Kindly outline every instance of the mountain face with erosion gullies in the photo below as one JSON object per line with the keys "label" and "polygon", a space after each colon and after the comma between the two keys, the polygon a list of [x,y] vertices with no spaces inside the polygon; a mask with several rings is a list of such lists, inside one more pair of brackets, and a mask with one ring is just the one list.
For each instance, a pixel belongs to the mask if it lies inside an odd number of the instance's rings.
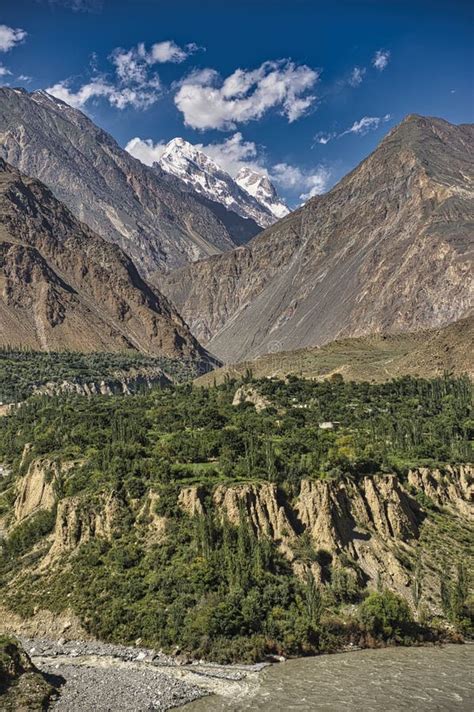
{"label": "mountain face with erosion gullies", "polygon": [[208,362],[208,355],[200,346],[176,311],[162,294],[144,281],[128,256],[116,245],[110,244],[76,219],[72,214],[41,182],[25,176],[0,158],[0,345],[41,350],[120,351],[131,349],[148,354]]}
{"label": "mountain face with erosion gullies", "polygon": [[223,205],[183,188],[183,183],[158,168],[150,169],[120,147],[112,137],[93,123],[86,115],[43,91],[30,92],[4,87],[0,89],[0,156],[23,172],[44,182],[73,214],[101,236],[123,248],[146,278],[154,278],[157,272],[174,269],[192,261],[228,250],[246,242],[261,229],[253,220],[243,219],[231,210],[223,209]]}
{"label": "mountain face with erosion gullies", "polygon": [[164,289],[197,337],[224,361],[235,362],[275,352],[320,345],[341,338],[439,328],[468,314],[472,305],[472,238],[474,226],[474,125],[453,125],[441,119],[410,115],[385,137],[374,152],[326,194],[313,199],[254,238],[247,246],[198,262],[168,276]]}
{"label": "mountain face with erosion gullies", "polygon": [[258,224],[262,228],[268,227],[279,218],[288,214],[289,210],[279,198],[274,187],[266,176],[246,168],[241,169],[235,180],[203,151],[181,138],[175,138],[167,144],[158,164],[161,169],[175,176],[184,182],[200,195],[222,204],[227,209]]}

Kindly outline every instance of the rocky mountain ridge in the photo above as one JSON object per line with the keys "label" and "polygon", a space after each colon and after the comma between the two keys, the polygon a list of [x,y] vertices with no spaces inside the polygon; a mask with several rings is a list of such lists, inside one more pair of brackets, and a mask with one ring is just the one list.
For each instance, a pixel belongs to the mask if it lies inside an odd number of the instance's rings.
{"label": "rocky mountain ridge", "polygon": [[67,348],[85,351],[117,351],[130,349],[152,354],[207,361],[207,355],[190,333],[186,325],[166,298],[142,279],[131,261],[120,248],[107,242],[75,219],[68,209],[58,201],[41,182],[24,176],[0,158],[0,253],[2,298],[0,302],[0,343],[4,346],[24,346],[40,350],[59,350]]}
{"label": "rocky mountain ridge", "polygon": [[93,123],[86,115],[43,91],[30,92],[2,87],[0,91],[0,156],[23,172],[44,182],[75,216],[104,238],[121,246],[133,260],[143,275],[150,279],[159,271],[172,269],[202,257],[228,250],[246,241],[260,230],[252,220],[245,220],[231,211],[224,210],[221,204],[206,199],[183,187],[181,183],[158,168],[154,170],[144,165],[120,147],[112,137]]}
{"label": "rocky mountain ridge", "polygon": [[371,333],[390,333],[440,327],[465,316],[472,306],[472,235],[474,220],[474,125],[452,125],[444,120],[411,115],[389,133],[374,152],[324,196],[318,196],[253,239],[249,245],[197,263],[170,275],[164,288],[200,340],[224,360],[231,363],[268,353],[324,344],[337,338],[364,336]]}
{"label": "rocky mountain ridge", "polygon": [[263,228],[272,224],[279,218],[289,213],[288,209],[279,198],[274,187],[265,176],[244,168],[239,173],[234,179],[203,151],[181,138],[175,138],[167,144],[158,162],[153,165],[178,178],[199,194],[211,200],[221,203],[226,209],[230,210],[244,218],[250,219]]}
{"label": "rocky mountain ridge", "polygon": [[239,171],[235,178],[235,182],[248,193],[253,196],[261,204],[269,209],[274,216],[278,219],[285,217],[290,211],[278,195],[275,187],[267,176],[252,169],[244,166]]}

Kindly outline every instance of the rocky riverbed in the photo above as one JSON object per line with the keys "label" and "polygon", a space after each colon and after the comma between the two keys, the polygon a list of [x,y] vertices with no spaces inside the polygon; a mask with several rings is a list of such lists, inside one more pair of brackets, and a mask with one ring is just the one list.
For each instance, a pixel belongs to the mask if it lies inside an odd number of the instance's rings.
{"label": "rocky riverbed", "polygon": [[191,661],[179,655],[169,656],[157,651],[139,646],[120,646],[91,641],[57,641],[21,637],[21,641],[36,667],[49,676],[50,681],[59,687],[60,696],[51,708],[56,712],[145,712],[169,710],[213,693],[226,697],[240,696],[256,686],[258,673],[266,664],[225,666],[197,661]]}

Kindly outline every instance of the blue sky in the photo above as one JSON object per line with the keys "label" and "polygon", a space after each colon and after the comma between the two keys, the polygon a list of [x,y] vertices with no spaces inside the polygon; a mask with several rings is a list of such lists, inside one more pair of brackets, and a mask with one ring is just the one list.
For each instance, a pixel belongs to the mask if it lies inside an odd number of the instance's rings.
{"label": "blue sky", "polygon": [[1,82],[31,90],[45,88],[80,108],[125,146],[133,139],[130,150],[147,162],[159,156],[162,144],[177,135],[202,145],[233,174],[246,162],[267,170],[288,202],[294,206],[310,195],[326,190],[375,148],[385,132],[410,112],[439,116],[456,123],[473,121],[473,3],[456,0],[334,0],[330,2],[299,0],[172,0],[3,0],[0,10],[0,48]]}

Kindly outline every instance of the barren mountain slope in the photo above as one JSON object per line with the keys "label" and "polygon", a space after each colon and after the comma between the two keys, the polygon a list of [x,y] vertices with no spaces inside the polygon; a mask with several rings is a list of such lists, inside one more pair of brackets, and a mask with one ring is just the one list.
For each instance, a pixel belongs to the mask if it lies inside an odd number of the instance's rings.
{"label": "barren mountain slope", "polygon": [[472,303],[472,240],[474,221],[474,125],[454,126],[443,120],[411,115],[389,133],[374,152],[325,196],[317,197],[252,240],[248,246],[192,265],[170,276],[164,288],[197,337],[224,360],[234,362],[267,353],[323,344],[337,338],[382,332],[389,333],[440,327],[466,315]]}
{"label": "barren mountain slope", "polygon": [[472,345],[474,341],[474,317],[471,315],[440,329],[385,335],[379,334],[333,341],[320,347],[306,348],[298,350],[270,353],[253,360],[225,366],[199,377],[196,382],[200,385],[224,382],[226,377],[243,378],[250,368],[254,377],[285,377],[289,374],[312,379],[327,378],[340,373],[346,380],[380,382],[403,376],[435,377],[447,372],[460,375],[465,373],[474,378],[474,365],[472,357]]}
{"label": "barren mountain slope", "polygon": [[164,296],[143,281],[132,262],[118,246],[110,244],[75,219],[68,209],[58,201],[42,183],[22,175],[0,158],[0,344],[47,350],[74,349],[83,351],[136,349],[145,353],[207,360],[207,355],[190,333],[186,325]]}
{"label": "barren mountain slope", "polygon": [[252,220],[245,220],[231,211],[223,210],[219,203],[205,201],[160,169],[152,170],[123,150],[109,134],[99,128],[81,112],[42,91],[29,93],[24,90],[4,87],[0,89],[0,156],[23,172],[40,180],[81,220],[103,237],[118,244],[128,253],[145,276],[152,277],[157,270],[175,268],[193,260],[228,250],[254,236],[260,229]]}

